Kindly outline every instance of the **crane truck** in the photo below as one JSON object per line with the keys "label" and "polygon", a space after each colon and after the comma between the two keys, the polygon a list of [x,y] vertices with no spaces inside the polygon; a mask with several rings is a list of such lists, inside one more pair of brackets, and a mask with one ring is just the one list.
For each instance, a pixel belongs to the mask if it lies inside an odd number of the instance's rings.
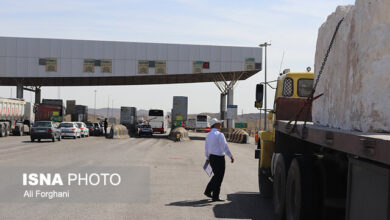
{"label": "crane truck", "polygon": [[0,98],[0,137],[5,137],[11,134],[16,135],[20,135],[29,134],[30,128],[34,120],[34,111],[33,113],[34,106],[32,103],[22,100],[18,99],[14,99]]}
{"label": "crane truck", "polygon": [[[306,105],[313,86],[314,73],[308,72],[294,73],[286,71],[278,77],[276,88],[274,105],[267,118],[273,126],[267,130],[259,131],[255,156],[258,160],[258,178],[260,194],[265,197],[273,197],[275,217],[279,220],[286,219],[290,220],[309,219],[340,219],[355,220],[372,219],[379,220],[390,219],[390,134],[382,133],[369,133],[336,129],[315,124],[311,122],[311,105]],[[264,84],[257,84],[255,107],[262,107]],[[349,106],[339,106],[344,109]]]}

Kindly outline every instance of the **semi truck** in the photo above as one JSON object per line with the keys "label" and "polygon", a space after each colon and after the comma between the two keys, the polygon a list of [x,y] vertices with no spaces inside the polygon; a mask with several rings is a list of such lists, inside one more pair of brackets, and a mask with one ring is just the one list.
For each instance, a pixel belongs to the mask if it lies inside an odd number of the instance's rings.
{"label": "semi truck", "polygon": [[20,135],[29,134],[31,126],[34,120],[33,104],[19,99],[14,99],[0,98],[0,137],[4,137],[10,135],[11,133],[14,135]]}
{"label": "semi truck", "polygon": [[135,135],[137,130],[136,125],[137,127],[137,109],[134,107],[126,107],[122,106],[120,112],[120,124],[121,124],[127,127],[130,135]]}
{"label": "semi truck", "polygon": [[185,127],[185,124],[187,120],[188,108],[188,97],[182,96],[174,96],[173,99],[173,105],[171,119],[172,126],[171,127],[172,129],[176,127]]}
{"label": "semi truck", "polygon": [[[274,106],[267,118],[273,126],[258,133],[259,137],[254,157],[258,159],[258,180],[260,194],[265,197],[273,197],[275,217],[279,220],[286,219],[292,220],[307,219],[343,219],[351,220],[372,219],[379,220],[390,219],[390,134],[382,133],[369,133],[336,129],[315,124],[311,122],[311,106],[307,97],[312,94],[314,74],[309,72],[285,72],[277,78]],[[255,107],[262,107],[264,84],[258,84],[256,91]]]}
{"label": "semi truck", "polygon": [[41,104],[37,105],[37,108],[36,121],[44,120],[48,120],[58,122],[62,122],[64,119],[65,113],[65,109],[64,104],[62,99],[43,99]]}
{"label": "semi truck", "polygon": [[80,122],[87,122],[88,120],[88,106],[80,105],[75,105],[74,109],[74,113],[71,114],[71,121]]}

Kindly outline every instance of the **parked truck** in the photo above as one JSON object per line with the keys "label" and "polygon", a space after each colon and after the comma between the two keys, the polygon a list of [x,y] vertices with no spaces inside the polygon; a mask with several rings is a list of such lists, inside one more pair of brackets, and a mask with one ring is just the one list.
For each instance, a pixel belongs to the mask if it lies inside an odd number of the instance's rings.
{"label": "parked truck", "polygon": [[41,104],[38,105],[38,109],[37,114],[39,115],[38,119],[41,120],[49,120],[57,122],[62,122],[64,119],[65,113],[65,109],[64,104],[62,99],[43,99]]}
{"label": "parked truck", "polygon": [[87,122],[88,120],[88,106],[80,105],[75,105],[74,108],[74,113],[71,114],[71,121],[80,122]]}
{"label": "parked truck", "polygon": [[0,137],[5,137],[12,133],[14,135],[20,135],[29,134],[31,126],[33,122],[34,116],[33,108],[34,108],[33,104],[18,99],[14,99],[0,98]]}
{"label": "parked truck", "polygon": [[[311,107],[307,98],[312,92],[314,73],[296,73],[286,72],[277,78],[274,106],[273,110],[268,113],[268,119],[274,126],[259,133],[255,158],[259,159],[258,168],[258,178],[260,195],[273,197],[274,209],[277,219],[287,219],[291,220],[306,219],[345,219],[349,220],[372,219],[390,219],[390,135],[382,133],[369,133],[341,130],[313,124],[311,120]],[[263,85],[258,85],[256,95],[256,107],[262,107]]]}
{"label": "parked truck", "polygon": [[130,135],[135,135],[137,130],[136,128],[137,124],[137,109],[134,107],[123,107],[122,105],[120,112],[120,124],[121,124],[127,127]]}
{"label": "parked truck", "polygon": [[180,127],[185,127],[186,121],[187,121],[188,107],[188,97],[180,96],[174,96],[173,99],[173,104],[171,120],[172,124],[171,128]]}

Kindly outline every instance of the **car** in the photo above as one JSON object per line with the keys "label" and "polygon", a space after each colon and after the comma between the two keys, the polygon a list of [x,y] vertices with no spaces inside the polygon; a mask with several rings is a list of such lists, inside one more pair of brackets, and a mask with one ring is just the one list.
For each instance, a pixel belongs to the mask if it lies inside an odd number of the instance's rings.
{"label": "car", "polygon": [[103,127],[98,123],[94,123],[95,133],[96,136],[100,136],[103,135],[104,131],[103,132]]}
{"label": "car", "polygon": [[95,131],[95,127],[93,122],[89,122],[85,123],[87,128],[89,131],[89,135],[94,136],[96,136]]}
{"label": "car", "polygon": [[139,124],[141,125],[137,125],[137,132],[138,136],[148,135],[151,136],[153,135],[153,130],[151,126],[152,125],[146,124]]}
{"label": "car", "polygon": [[81,131],[78,126],[75,122],[64,122],[60,123],[59,127],[61,131],[61,134],[62,138],[67,137],[73,137],[74,139],[79,138],[81,138]]}
{"label": "car", "polygon": [[51,139],[54,143],[56,140],[61,141],[61,136],[60,131],[55,123],[51,121],[36,121],[32,127],[30,132],[30,136],[31,142],[33,142],[37,139],[40,143],[41,139]]}
{"label": "car", "polygon": [[81,131],[80,130],[81,134],[81,137],[89,137],[89,130],[84,122],[78,122],[76,123]]}

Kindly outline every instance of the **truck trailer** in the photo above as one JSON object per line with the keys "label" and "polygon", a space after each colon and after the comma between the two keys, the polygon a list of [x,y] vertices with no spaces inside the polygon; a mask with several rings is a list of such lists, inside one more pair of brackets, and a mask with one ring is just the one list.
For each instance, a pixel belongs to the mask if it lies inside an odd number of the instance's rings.
{"label": "truck trailer", "polygon": [[176,127],[185,127],[186,121],[187,121],[188,107],[188,97],[182,96],[174,96],[173,99],[172,117],[171,120],[172,125],[171,127],[172,129]]}
{"label": "truck trailer", "polygon": [[[314,74],[309,72],[305,73],[297,73],[285,72],[277,78],[274,107],[268,114],[268,120],[272,122],[273,126],[267,130],[260,131],[254,158],[259,159],[258,166],[258,178],[260,194],[266,197],[272,197],[276,216],[278,220],[287,219],[291,220],[308,219],[340,219],[355,220],[372,219],[379,220],[390,219],[390,133],[369,133],[336,129],[315,124],[311,122],[311,106],[309,97],[313,88]],[[258,84],[256,94],[256,106],[261,108],[264,85]]]}
{"label": "truck trailer", "polygon": [[29,134],[31,125],[32,125],[34,116],[33,108],[34,108],[33,104],[23,101],[25,100],[15,99],[0,98],[0,137],[5,137],[12,133],[14,135],[20,135]]}

